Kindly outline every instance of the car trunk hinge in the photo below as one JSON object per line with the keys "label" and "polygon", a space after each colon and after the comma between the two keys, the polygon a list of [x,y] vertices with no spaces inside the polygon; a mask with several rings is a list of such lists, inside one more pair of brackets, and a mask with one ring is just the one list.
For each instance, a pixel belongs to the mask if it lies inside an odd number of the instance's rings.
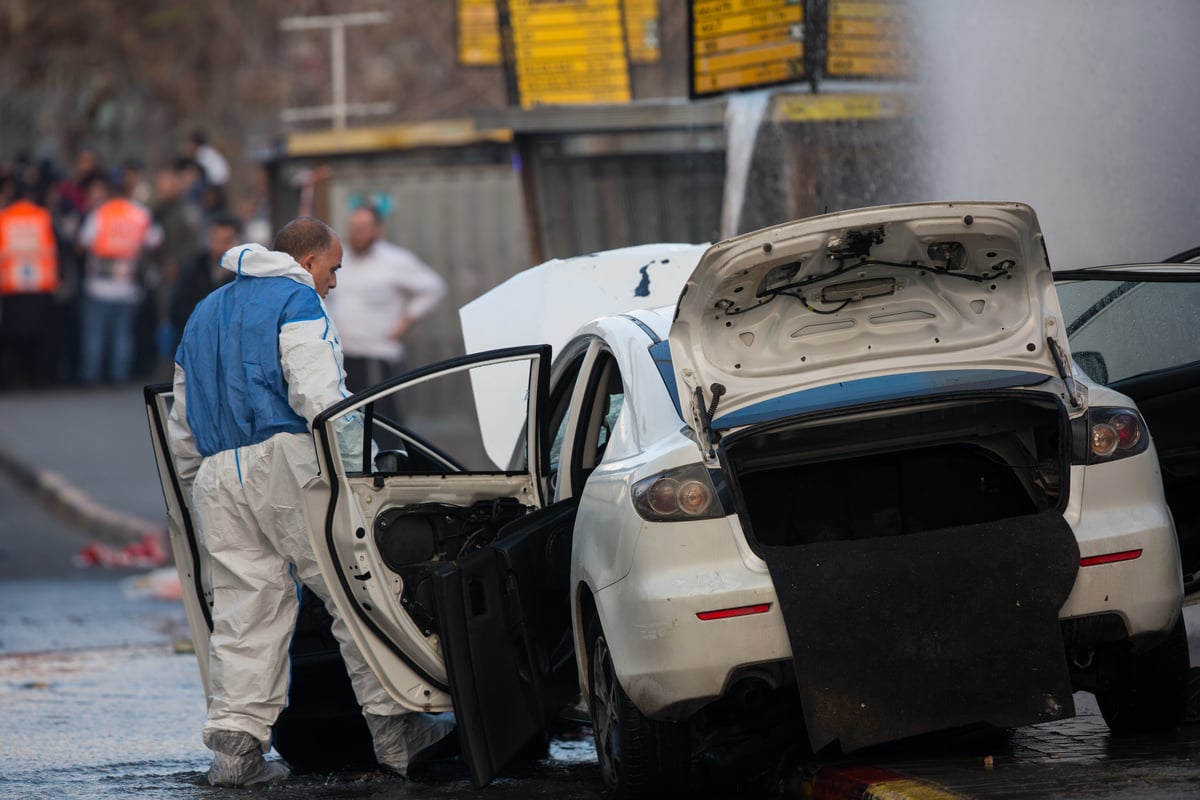
{"label": "car trunk hinge", "polygon": [[1081,408],[1082,400],[1077,383],[1069,368],[1068,361],[1060,345],[1053,336],[1049,336],[1046,341],[1057,370],[1066,387],[1072,408]]}
{"label": "car trunk hinge", "polygon": [[695,388],[694,403],[699,424],[699,433],[706,458],[711,459],[715,457],[715,445],[719,437],[712,429],[712,420],[718,406],[720,399],[726,392],[726,387],[718,383],[713,383],[710,388],[712,396],[711,404],[705,405],[702,387]]}

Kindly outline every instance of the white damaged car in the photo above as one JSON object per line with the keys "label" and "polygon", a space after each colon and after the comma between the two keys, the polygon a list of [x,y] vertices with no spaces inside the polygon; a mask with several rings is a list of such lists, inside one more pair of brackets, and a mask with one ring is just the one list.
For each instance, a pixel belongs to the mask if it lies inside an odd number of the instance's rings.
{"label": "white damaged car", "polygon": [[[1034,212],[1013,203],[937,203],[860,210],[801,220],[706,246],[646,245],[544,265],[505,284],[462,310],[468,351],[500,346],[410,373],[351,397],[321,415],[313,428],[323,476],[306,490],[311,536],[341,613],[389,693],[412,710],[456,710],[465,761],[480,786],[545,736],[563,712],[591,718],[604,780],[623,797],[676,784],[696,754],[758,737],[803,736],[814,750],[836,744],[845,750],[976,722],[1011,727],[1071,716],[1073,690],[1092,690],[1115,731],[1171,726],[1183,718],[1188,657],[1180,603],[1196,577],[1200,430],[1191,423],[1200,372],[1200,337],[1195,336],[1200,274],[1184,264],[1052,273]],[[276,747],[295,767],[316,769],[370,757],[351,694],[330,695],[340,663],[315,622],[296,636],[291,704],[276,729]],[[146,391],[178,562],[203,672],[209,608],[204,556],[162,439],[170,386]],[[403,425],[374,412],[383,397],[474,397],[476,415]],[[362,442],[363,461],[344,462],[335,432],[348,414],[363,415]]]}

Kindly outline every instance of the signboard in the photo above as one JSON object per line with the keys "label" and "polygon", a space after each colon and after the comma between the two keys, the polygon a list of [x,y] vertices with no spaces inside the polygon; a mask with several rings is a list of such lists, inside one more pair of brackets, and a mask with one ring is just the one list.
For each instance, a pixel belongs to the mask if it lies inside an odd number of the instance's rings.
{"label": "signboard", "polygon": [[[497,0],[457,0],[458,41],[459,63],[465,66],[500,66],[503,62]],[[661,21],[658,0],[622,0],[627,45],[630,62],[641,64],[653,64],[661,61]]]}
{"label": "signboard", "polygon": [[839,93],[835,94],[808,94],[786,95],[775,98],[772,119],[783,122],[821,122],[896,118],[907,114],[909,103],[904,95],[892,94]]}
{"label": "signboard", "polygon": [[660,21],[658,0],[623,0],[624,20],[629,58],[632,63],[643,64],[657,63],[661,60],[660,41]]}
{"label": "signboard", "polygon": [[459,62],[465,66],[498,66],[502,64],[498,13],[495,0],[458,0],[457,13]]}
{"label": "signboard", "polygon": [[518,103],[525,109],[539,105],[565,104],[625,103],[631,100],[628,52],[622,18],[621,0],[501,0],[500,13],[502,40],[511,53],[510,76]]}
{"label": "signboard", "polygon": [[502,64],[498,13],[495,0],[458,0],[457,14],[459,62],[465,66],[498,66]]}
{"label": "signboard", "polygon": [[835,78],[897,78],[910,76],[913,71],[912,55],[909,45],[911,38],[908,3],[903,0],[829,0],[824,77]]}
{"label": "signboard", "polygon": [[805,16],[803,0],[692,0],[689,5],[689,32],[691,44],[691,96],[700,97],[733,90],[751,89],[805,78]]}

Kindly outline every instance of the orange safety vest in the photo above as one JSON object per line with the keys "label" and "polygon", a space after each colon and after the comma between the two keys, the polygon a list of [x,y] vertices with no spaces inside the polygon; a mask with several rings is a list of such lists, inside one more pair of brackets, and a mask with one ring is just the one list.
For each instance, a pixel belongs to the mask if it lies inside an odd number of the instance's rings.
{"label": "orange safety vest", "polygon": [[102,204],[96,211],[96,231],[91,250],[97,257],[115,260],[132,260],[138,258],[151,223],[151,217],[147,210],[124,198],[114,198]]}
{"label": "orange safety vest", "polygon": [[58,290],[60,277],[55,237],[50,212],[29,201],[21,200],[0,211],[0,295],[31,293],[49,293]]}

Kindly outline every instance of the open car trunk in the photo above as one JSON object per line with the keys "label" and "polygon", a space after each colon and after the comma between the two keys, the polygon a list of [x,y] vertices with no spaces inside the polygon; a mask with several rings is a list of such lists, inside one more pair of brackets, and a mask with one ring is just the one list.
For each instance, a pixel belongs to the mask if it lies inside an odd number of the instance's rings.
{"label": "open car trunk", "polygon": [[1010,391],[930,399],[901,406],[878,406],[836,416],[787,420],[730,434],[723,444],[723,460],[738,494],[739,512],[751,543],[768,564],[789,633],[807,728],[815,750],[838,739],[845,751],[926,732],[982,722],[1007,728],[1069,716],[1075,711],[1057,613],[1072,587],[1080,558],[1074,535],[1062,516],[1069,481],[1070,431],[1064,410],[1053,394]]}
{"label": "open car trunk", "polygon": [[1055,398],[1026,393],[927,403],[921,407],[860,413],[840,418],[775,425],[758,432],[730,438],[724,449],[743,498],[754,541],[761,545],[783,546],[895,536],[1011,518],[1060,507],[1068,468],[1069,441],[1065,441],[1066,422]]}

